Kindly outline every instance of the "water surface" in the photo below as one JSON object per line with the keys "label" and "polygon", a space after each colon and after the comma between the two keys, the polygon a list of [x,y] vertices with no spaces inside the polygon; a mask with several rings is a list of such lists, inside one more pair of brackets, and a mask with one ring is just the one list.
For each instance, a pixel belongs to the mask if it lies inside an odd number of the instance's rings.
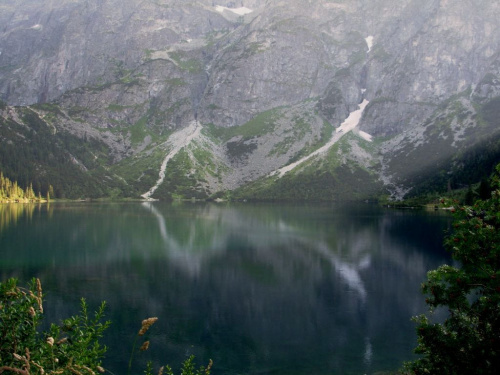
{"label": "water surface", "polygon": [[51,322],[78,313],[79,298],[85,297],[94,310],[103,299],[107,302],[107,318],[113,321],[106,340],[109,349],[105,365],[115,374],[125,374],[133,339],[145,317],[158,316],[159,320],[149,333],[150,350],[137,356],[133,373],[142,373],[143,362],[151,359],[156,367],[168,363],[174,366],[193,353],[200,364],[214,359],[213,375],[256,374],[296,375],[329,374],[367,374],[398,369],[405,360],[411,359],[416,340],[411,316],[426,311],[419,287],[427,271],[449,261],[442,248],[443,231],[450,225],[450,217],[439,213],[391,210],[365,204],[341,205],[109,203],[72,203],[36,206],[0,205],[0,275],[2,279],[13,276],[25,281],[33,277],[41,278],[46,296],[46,317]]}

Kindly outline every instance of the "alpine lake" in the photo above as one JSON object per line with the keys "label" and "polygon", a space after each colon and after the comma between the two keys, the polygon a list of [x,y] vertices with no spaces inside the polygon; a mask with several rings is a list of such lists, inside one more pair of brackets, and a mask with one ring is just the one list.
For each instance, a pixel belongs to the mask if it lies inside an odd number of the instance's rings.
{"label": "alpine lake", "polygon": [[152,361],[155,369],[169,363],[177,374],[181,362],[195,354],[197,366],[206,365],[213,359],[212,375],[262,374],[287,375],[381,374],[397,370],[404,362],[415,358],[413,350],[416,345],[415,325],[410,318],[427,311],[420,287],[428,271],[452,260],[441,244],[453,218],[446,213],[417,210],[396,210],[369,204],[284,204],[164,202],[94,203],[72,203],[36,205],[0,204],[0,278],[17,277],[23,286],[34,277],[40,278],[45,294],[45,322],[56,322],[79,313],[80,298],[85,298],[91,311],[95,311],[102,301],[106,301],[106,319],[113,321],[103,341],[109,348],[102,365],[116,375],[126,374],[133,343],[144,318],[159,317],[143,338],[151,341],[149,350],[135,353],[131,374],[143,374],[146,361]]}

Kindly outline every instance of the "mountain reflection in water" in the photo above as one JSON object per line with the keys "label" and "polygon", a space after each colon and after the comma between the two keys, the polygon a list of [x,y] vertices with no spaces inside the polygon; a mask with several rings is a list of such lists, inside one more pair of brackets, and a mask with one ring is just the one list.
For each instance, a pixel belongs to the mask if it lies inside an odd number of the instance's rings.
{"label": "mountain reflection in water", "polygon": [[124,373],[134,337],[143,318],[157,315],[160,319],[150,332],[151,349],[138,357],[136,373],[148,358],[158,367],[167,363],[177,366],[187,355],[196,354],[198,363],[207,363],[210,357],[214,360],[213,374],[356,374],[395,369],[411,357],[416,338],[410,317],[426,310],[419,287],[427,271],[449,260],[442,249],[443,230],[449,226],[450,218],[441,214],[407,211],[386,210],[368,205],[196,204],[171,204],[146,202],[113,204],[52,204],[50,211],[42,206],[31,212],[29,220],[20,219],[0,228],[1,279],[14,275],[25,281],[34,276],[40,277],[45,287],[47,320],[52,321],[77,313],[79,297],[85,297],[92,306],[106,299],[108,308],[107,318],[113,321],[106,343],[110,348],[105,363],[113,373]]}

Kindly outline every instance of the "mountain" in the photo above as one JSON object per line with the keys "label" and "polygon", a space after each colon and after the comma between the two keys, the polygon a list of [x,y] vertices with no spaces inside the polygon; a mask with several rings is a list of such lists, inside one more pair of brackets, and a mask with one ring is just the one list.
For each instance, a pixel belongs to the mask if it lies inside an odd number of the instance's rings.
{"label": "mountain", "polygon": [[0,168],[6,176],[26,184],[31,182],[43,192],[51,181],[59,197],[140,196],[158,199],[224,197],[247,199],[306,199],[323,200],[366,199],[385,195],[394,199],[467,186],[488,175],[500,158],[500,23],[500,3],[492,1],[432,0],[251,0],[247,1],[115,0],[5,0],[0,3],[0,122]]}

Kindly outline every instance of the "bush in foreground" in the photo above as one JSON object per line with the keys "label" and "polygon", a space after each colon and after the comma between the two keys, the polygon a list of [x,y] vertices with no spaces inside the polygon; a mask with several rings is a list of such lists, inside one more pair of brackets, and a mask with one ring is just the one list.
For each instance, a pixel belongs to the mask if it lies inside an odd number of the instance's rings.
{"label": "bush in foreground", "polygon": [[[43,318],[43,294],[40,279],[34,279],[27,288],[19,287],[17,279],[10,279],[5,282],[0,282],[0,373],[28,375],[36,374],[79,375],[102,373],[107,372],[101,363],[107,350],[99,341],[110,324],[109,320],[103,322],[105,302],[91,317],[88,312],[88,307],[84,299],[81,300],[81,309],[80,314],[69,318],[62,321],[61,325],[52,324],[48,332],[39,333],[39,327]],[[195,369],[194,357],[190,356],[183,364],[180,375],[209,375],[212,362],[205,368]],[[129,374],[137,342],[158,318],[149,318],[143,321],[133,346],[129,367]],[[175,375],[170,367],[166,366],[159,369],[159,374]],[[149,362],[144,374],[153,375],[152,364]],[[140,348],[141,352],[149,348],[149,341],[144,341]]]}
{"label": "bush in foreground", "polygon": [[93,317],[89,316],[85,300],[81,299],[81,310],[80,314],[64,320],[61,325],[52,324],[49,331],[44,333],[39,333],[38,328],[43,318],[43,297],[41,284],[38,279],[32,281],[27,289],[19,287],[16,279],[10,279],[0,285],[0,373],[35,374],[75,374],[104,372],[101,362],[107,347],[100,345],[99,340],[110,323],[102,321],[105,304],[103,303]]}

